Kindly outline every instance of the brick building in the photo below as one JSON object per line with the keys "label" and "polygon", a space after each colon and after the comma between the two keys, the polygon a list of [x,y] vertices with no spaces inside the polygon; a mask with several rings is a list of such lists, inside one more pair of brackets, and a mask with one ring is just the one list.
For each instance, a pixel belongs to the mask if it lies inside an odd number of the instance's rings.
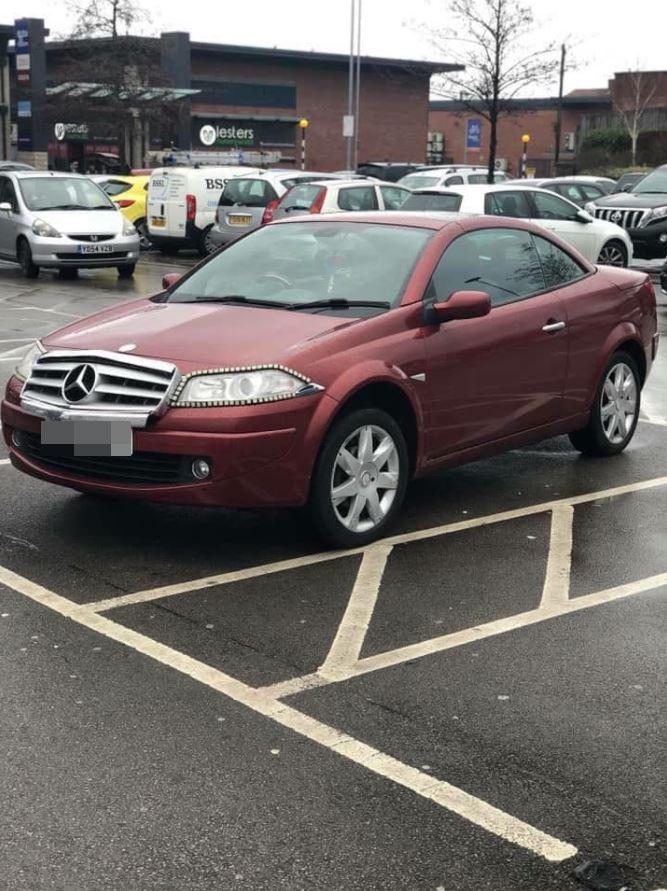
{"label": "brick building", "polygon": [[[584,135],[591,130],[621,126],[618,108],[632,108],[638,80],[633,72],[616,72],[605,89],[575,89],[563,97],[559,170],[566,173],[576,170],[577,150]],[[522,150],[521,136],[528,133],[531,137],[528,149],[528,168],[540,176],[554,174],[555,134],[558,101],[555,97],[514,100],[512,114],[501,118],[498,127],[498,158],[502,167],[518,175]],[[431,145],[442,146],[442,161],[485,164],[488,159],[489,123],[464,103],[452,100],[430,102],[429,127]],[[640,90],[643,97],[650,94],[650,102],[641,122],[644,130],[667,129],[667,71],[641,72]],[[477,120],[481,129],[480,148],[465,148],[469,120]]]}
{"label": "brick building", "polygon": [[[346,167],[346,145],[342,133],[342,119],[347,110],[348,56],[336,54],[234,46],[191,41],[188,33],[174,32],[155,38],[120,38],[134,41],[143,59],[148,58],[156,72],[155,87],[166,92],[167,87],[178,89],[179,111],[158,122],[153,114],[149,128],[142,119],[146,106],[137,101],[136,126],[130,136],[115,137],[100,114],[95,120],[86,120],[85,89],[92,77],[74,77],[78,57],[94,58],[95,71],[105,72],[105,55],[114,52],[109,38],[45,42],[48,148],[50,161],[63,165],[99,150],[124,155],[131,166],[141,166],[149,152],[171,142],[182,150],[263,150],[281,154],[281,164],[300,163],[300,119],[307,118],[307,166],[324,170]],[[359,160],[425,161],[428,126],[430,76],[459,68],[455,65],[385,58],[361,57]],[[54,138],[57,123],[59,145]]]}

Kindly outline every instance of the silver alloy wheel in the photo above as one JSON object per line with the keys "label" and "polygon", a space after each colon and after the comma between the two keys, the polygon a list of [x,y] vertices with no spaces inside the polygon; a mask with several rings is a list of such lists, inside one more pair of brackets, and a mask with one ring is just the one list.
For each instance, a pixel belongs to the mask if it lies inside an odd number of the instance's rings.
{"label": "silver alloy wheel", "polygon": [[622,248],[613,242],[611,242],[604,245],[600,252],[597,263],[600,265],[608,265],[618,267],[625,267],[626,263],[626,257]]}
{"label": "silver alloy wheel", "polygon": [[624,362],[620,362],[611,368],[605,380],[600,400],[600,412],[602,428],[609,442],[616,445],[623,442],[632,428],[637,411],[638,394],[637,383],[632,370]]}
{"label": "silver alloy wheel", "polygon": [[399,483],[400,469],[399,453],[393,438],[387,431],[377,425],[364,425],[350,434],[340,447],[332,471],[330,489],[331,501],[336,517],[344,527],[355,533],[364,533],[370,531],[382,522],[389,512],[394,500]]}

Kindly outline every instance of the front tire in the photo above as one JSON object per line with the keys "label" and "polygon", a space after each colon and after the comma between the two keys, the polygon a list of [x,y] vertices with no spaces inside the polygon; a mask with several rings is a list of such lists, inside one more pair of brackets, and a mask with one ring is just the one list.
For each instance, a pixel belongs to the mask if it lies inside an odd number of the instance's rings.
{"label": "front tire", "polygon": [[635,432],[639,416],[641,383],[637,365],[633,357],[622,349],[612,356],[603,373],[597,388],[590,418],[586,427],[570,434],[570,441],[575,448],[586,455],[594,457],[606,457],[619,454],[627,447]]}
{"label": "front tire", "polygon": [[597,260],[597,265],[606,265],[624,268],[628,266],[628,252],[625,246],[621,241],[612,239],[603,245]]}
{"label": "front tire", "polygon": [[410,465],[408,449],[403,432],[392,416],[380,409],[368,408],[350,412],[334,424],[323,443],[313,476],[309,506],[310,515],[321,537],[332,546],[345,548],[363,546],[384,535],[401,507],[407,486]]}
{"label": "front tire", "polygon": [[30,246],[25,239],[21,239],[18,245],[17,253],[17,257],[25,278],[30,279],[36,279],[39,275],[39,267],[35,265],[32,259],[32,254]]}
{"label": "front tire", "polygon": [[135,264],[126,264],[117,267],[118,274],[118,278],[122,280],[132,279],[135,271]]}

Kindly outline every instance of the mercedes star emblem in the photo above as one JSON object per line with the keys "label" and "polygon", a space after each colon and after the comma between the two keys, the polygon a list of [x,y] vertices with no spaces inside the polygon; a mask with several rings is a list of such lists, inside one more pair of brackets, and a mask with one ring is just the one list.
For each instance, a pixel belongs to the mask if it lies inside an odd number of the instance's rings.
{"label": "mercedes star emblem", "polygon": [[64,399],[69,403],[79,403],[86,399],[94,390],[97,380],[97,373],[93,365],[86,364],[74,366],[66,376],[62,386],[62,394]]}

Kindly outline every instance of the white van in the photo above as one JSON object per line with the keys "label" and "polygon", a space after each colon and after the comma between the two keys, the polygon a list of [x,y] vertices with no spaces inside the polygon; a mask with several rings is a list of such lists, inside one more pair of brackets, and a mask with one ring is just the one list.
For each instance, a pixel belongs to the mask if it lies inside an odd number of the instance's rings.
{"label": "white van", "polygon": [[244,175],[259,173],[259,168],[240,166],[190,167],[162,167],[152,171],[149,182],[147,208],[148,228],[150,239],[157,248],[166,253],[174,252],[182,248],[196,248],[203,257],[217,247],[207,237],[214,222],[221,193],[227,180]]}

